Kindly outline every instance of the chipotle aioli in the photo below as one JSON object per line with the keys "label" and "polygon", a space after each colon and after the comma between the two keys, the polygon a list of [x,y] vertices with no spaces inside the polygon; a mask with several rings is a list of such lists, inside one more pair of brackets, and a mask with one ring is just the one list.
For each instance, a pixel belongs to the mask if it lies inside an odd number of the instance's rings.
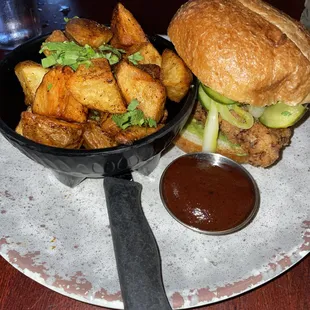
{"label": "chipotle aioli", "polygon": [[255,188],[253,182],[245,172],[236,166],[230,165],[224,163],[219,166],[213,164],[204,159],[200,159],[199,156],[184,156],[180,157],[176,160],[167,168],[162,177],[161,184],[162,197],[167,207],[170,211],[178,220],[187,225],[204,231],[217,232],[231,229],[243,223],[253,212],[255,205]]}

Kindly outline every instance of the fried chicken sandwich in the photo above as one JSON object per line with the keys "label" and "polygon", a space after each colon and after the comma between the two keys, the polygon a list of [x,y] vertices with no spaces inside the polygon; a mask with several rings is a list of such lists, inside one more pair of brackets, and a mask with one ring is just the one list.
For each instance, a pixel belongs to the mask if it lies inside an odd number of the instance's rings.
{"label": "fried chicken sandwich", "polygon": [[176,145],[186,152],[206,151],[220,153],[242,163],[249,163],[255,166],[268,167],[277,161],[284,146],[289,144],[293,126],[306,114],[307,109],[306,105],[310,100],[310,34],[301,24],[278,10],[259,0],[191,0],[182,6],[173,17],[168,29],[168,34],[178,53],[200,82],[197,104],[192,116],[177,140]]}

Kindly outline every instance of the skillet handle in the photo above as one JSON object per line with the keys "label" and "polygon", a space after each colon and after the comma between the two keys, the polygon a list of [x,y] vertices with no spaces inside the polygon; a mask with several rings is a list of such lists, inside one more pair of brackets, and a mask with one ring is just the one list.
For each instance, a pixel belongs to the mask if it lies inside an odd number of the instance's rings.
{"label": "skillet handle", "polygon": [[154,236],[142,210],[141,203],[141,193],[142,187],[139,183],[132,181],[110,177],[104,177],[104,186],[115,254],[124,307],[127,310],[172,310],[164,290],[161,273],[161,264],[158,247]]}

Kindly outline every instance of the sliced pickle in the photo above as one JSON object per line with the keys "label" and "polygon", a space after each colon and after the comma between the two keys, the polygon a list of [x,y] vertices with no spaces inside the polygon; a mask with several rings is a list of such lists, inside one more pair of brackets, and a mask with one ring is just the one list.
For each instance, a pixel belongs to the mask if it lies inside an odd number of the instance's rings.
{"label": "sliced pickle", "polygon": [[202,86],[202,84],[199,85],[198,93],[198,97],[199,101],[206,110],[209,111],[211,106],[211,102],[212,100],[205,92]]}
{"label": "sliced pickle", "polygon": [[202,84],[201,84],[204,90],[209,97],[215,101],[224,104],[228,104],[228,105],[237,103],[237,102],[230,99],[220,94],[214,90]]}
{"label": "sliced pickle", "polygon": [[286,128],[291,126],[295,124],[305,113],[307,109],[302,105],[293,106],[289,106],[279,101],[277,104],[270,106],[266,107],[263,114],[259,119],[261,123],[268,127],[273,128]]}

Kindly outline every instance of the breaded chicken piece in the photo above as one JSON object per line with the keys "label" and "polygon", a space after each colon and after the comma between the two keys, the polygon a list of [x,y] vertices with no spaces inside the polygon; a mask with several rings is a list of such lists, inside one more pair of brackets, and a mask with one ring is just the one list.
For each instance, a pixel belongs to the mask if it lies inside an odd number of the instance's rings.
{"label": "breaded chicken piece", "polygon": [[156,132],[164,126],[165,125],[159,125],[155,128],[145,127],[136,126],[132,126],[120,132],[115,136],[115,140],[120,144],[124,144],[129,145],[133,143],[133,142],[141,139],[151,134]]}
{"label": "breaded chicken piece", "polygon": [[79,45],[83,46],[87,44],[93,48],[97,48],[104,44],[109,42],[113,35],[111,30],[107,27],[92,20],[87,19],[83,18],[73,18],[67,22],[65,29],[65,33],[68,38],[75,41]]}
{"label": "breaded chicken piece", "polygon": [[77,149],[81,146],[82,141],[82,137],[84,129],[84,125],[77,123],[71,123],[31,113],[32,112],[22,112],[21,117],[21,124],[22,128],[21,132],[23,136],[38,143],[46,145],[60,148]]}
{"label": "breaded chicken piece", "polygon": [[113,114],[126,112],[126,106],[114,77],[107,59],[102,58],[92,59],[92,65],[88,67],[84,65],[80,65],[76,71],[68,81],[67,86],[75,99],[88,108],[104,112],[108,112]]}
{"label": "breaded chicken piece", "polygon": [[231,142],[239,144],[244,151],[248,154],[248,162],[255,166],[267,167],[273,164],[279,158],[281,149],[285,146],[289,144],[291,135],[291,129],[288,128],[284,129],[276,129],[268,128],[257,121],[249,130],[243,130],[231,125],[231,124],[224,120],[221,120],[220,129]]}
{"label": "breaded chicken piece", "polygon": [[104,132],[101,129],[96,123],[92,122],[88,122],[85,127],[85,130],[83,136],[83,146],[87,149],[95,149],[112,147],[117,145],[116,141]]}
{"label": "breaded chicken piece", "polygon": [[67,81],[73,74],[73,70],[69,67],[56,66],[44,75],[42,82],[38,88],[35,97],[32,107],[33,113],[43,115],[49,117],[53,117],[68,121],[79,122],[84,123],[87,118],[87,109],[71,95],[66,86]]}

